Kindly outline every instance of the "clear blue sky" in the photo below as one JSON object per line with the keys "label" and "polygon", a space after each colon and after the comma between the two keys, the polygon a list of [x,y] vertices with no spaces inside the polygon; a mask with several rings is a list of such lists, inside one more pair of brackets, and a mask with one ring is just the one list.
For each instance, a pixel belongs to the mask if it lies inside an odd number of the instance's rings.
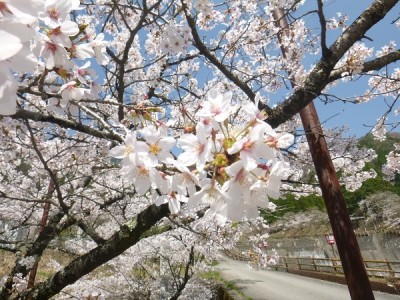
{"label": "clear blue sky", "polygon": [[[315,102],[321,122],[325,127],[332,128],[339,126],[347,125],[349,129],[348,135],[354,135],[360,137],[368,133],[378,118],[384,114],[387,107],[382,96],[367,103],[359,104],[355,104],[338,102],[325,105],[317,99]],[[363,40],[368,47],[374,47],[374,51],[380,50],[382,46],[387,44],[391,40],[395,41],[398,48],[400,47],[400,30],[390,23],[400,16],[400,3],[382,21],[366,35],[374,41]],[[348,16],[347,24],[350,25],[360,13],[366,9],[373,1],[371,0],[326,0],[324,3],[324,11],[327,19],[336,16],[339,12]],[[356,82],[340,83],[335,87],[329,90],[328,93],[343,97],[350,97],[362,94],[367,87],[367,80],[359,81]],[[315,28],[317,35],[319,32],[319,22],[315,13],[306,20],[307,27]],[[305,6],[301,8],[298,14],[302,11],[315,10],[317,6],[317,0],[306,0]],[[340,34],[341,30],[328,31],[327,40],[328,47]],[[272,104],[276,101],[280,101],[289,94],[286,90],[274,95],[270,95]],[[310,65],[316,62],[320,58],[320,54],[306,59],[305,63]],[[400,68],[400,62],[390,65],[391,69],[396,68]],[[394,121],[396,117],[391,115],[389,121]]]}
{"label": "clear blue sky", "polygon": [[[385,113],[387,107],[384,101],[384,97],[379,97],[369,102],[361,104],[341,103],[331,103],[327,105],[322,104],[321,101],[315,101],[321,122],[328,120],[323,126],[331,128],[339,125],[349,125],[349,135],[363,136],[370,131],[375,122],[381,115]],[[374,41],[363,40],[368,47],[374,47],[374,51],[380,50],[382,46],[387,44],[391,40],[395,41],[398,49],[400,46],[400,30],[390,23],[400,16],[400,3],[381,22],[376,28],[371,29],[366,35]],[[334,16],[338,11],[349,16],[347,24],[350,24],[366,8],[374,1],[368,0],[331,0],[324,3],[324,8],[327,19]],[[337,87],[331,89],[328,93],[346,97],[350,97],[362,94],[367,86],[367,80],[355,82],[349,82],[345,84],[340,83]],[[337,30],[328,32],[328,46],[332,43],[341,32]],[[390,69],[400,68],[400,63],[398,62],[390,65]],[[307,2],[315,7],[316,0],[307,0],[306,5],[308,6]],[[394,121],[396,117],[392,113],[388,121]]]}

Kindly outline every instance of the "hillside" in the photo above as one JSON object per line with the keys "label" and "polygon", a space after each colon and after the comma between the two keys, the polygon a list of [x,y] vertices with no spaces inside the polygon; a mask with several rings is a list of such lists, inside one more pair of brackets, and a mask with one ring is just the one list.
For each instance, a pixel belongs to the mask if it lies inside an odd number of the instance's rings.
{"label": "hillside", "polygon": [[[368,196],[359,203],[359,207],[351,217],[354,230],[359,233],[375,231],[393,231],[400,232],[400,196],[391,192],[385,191],[383,192],[378,192]],[[332,232],[326,211],[313,208],[305,211],[296,212],[287,212],[278,220],[270,224],[270,232],[271,236],[278,237],[308,236],[321,235]]]}
{"label": "hillside", "polygon": [[[353,192],[343,190],[349,213],[353,222],[353,226],[355,230],[372,230],[389,229],[400,230],[400,176],[397,176],[393,182],[389,182],[384,179],[381,170],[386,161],[386,155],[395,148],[392,144],[400,142],[400,133],[389,133],[386,140],[381,142],[374,140],[372,135],[369,134],[359,140],[358,147],[365,147],[375,149],[378,157],[372,162],[367,165],[367,168],[374,168],[377,172],[377,177],[364,182],[361,188]],[[325,209],[325,205],[322,197],[311,195],[297,199],[292,195],[286,195],[284,198],[272,201],[278,206],[274,213],[262,211],[262,216],[270,223],[271,234],[285,236],[323,234],[331,231],[327,215]]]}

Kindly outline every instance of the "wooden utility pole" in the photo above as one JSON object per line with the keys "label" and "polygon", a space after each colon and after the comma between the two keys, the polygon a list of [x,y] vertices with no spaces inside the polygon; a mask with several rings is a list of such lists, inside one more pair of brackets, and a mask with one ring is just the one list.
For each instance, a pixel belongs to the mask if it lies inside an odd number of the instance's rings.
{"label": "wooden utility pole", "polygon": [[[314,103],[310,102],[307,106],[300,111],[301,118],[310,150],[329,218],[344,272],[350,295],[353,300],[372,300],[374,297],[372,290],[362,257],[346,206],[345,200],[333,165]],[[278,27],[282,29],[278,37],[280,40],[284,34],[290,37],[287,20],[282,9],[275,9],[272,13]],[[281,51],[285,58],[287,52],[284,46],[281,46]],[[293,88],[295,85],[295,78],[291,78]]]}

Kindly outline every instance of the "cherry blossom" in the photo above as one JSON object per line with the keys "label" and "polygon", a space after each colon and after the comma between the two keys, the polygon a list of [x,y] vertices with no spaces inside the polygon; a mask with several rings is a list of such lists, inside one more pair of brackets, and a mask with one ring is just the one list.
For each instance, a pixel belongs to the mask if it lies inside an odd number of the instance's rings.
{"label": "cherry blossom", "polygon": [[67,65],[69,60],[69,56],[68,53],[64,47],[58,44],[52,42],[48,37],[44,36],[42,36],[40,54],[39,54],[45,61],[45,65],[47,69],[51,69],[57,66],[58,67],[62,66]]}
{"label": "cherry blossom", "polygon": [[174,161],[174,165],[179,171],[179,172],[173,175],[172,182],[172,188],[182,194],[188,194],[189,196],[194,194],[196,192],[196,188],[200,186],[199,174],[193,174],[186,166],[182,165],[178,162]]}
{"label": "cherry blossom", "polygon": [[[316,2],[302,6],[304,1],[227,1],[220,5],[212,1],[150,1],[143,2],[100,0],[80,2],[79,0],[0,1],[0,113],[10,117],[0,117],[0,220],[7,220],[7,230],[0,229],[1,248],[19,256],[7,275],[0,269],[0,298],[32,297],[37,292],[38,298],[159,299],[199,299],[212,297],[212,291],[196,273],[206,271],[219,250],[234,247],[239,237],[255,228],[267,229],[258,214],[260,208],[274,210],[271,200],[289,192],[294,195],[320,194],[300,118],[293,114],[306,104],[304,100],[324,101],[328,112],[332,101],[351,102],[381,101],[388,112],[376,121],[365,116],[363,123],[371,125],[371,132],[380,139],[398,126],[398,98],[400,71],[394,63],[398,61],[396,34],[381,35],[382,44],[377,44],[376,33],[383,30],[365,30],[379,25],[381,16],[366,8],[370,18],[347,16],[338,3],[331,3],[329,10],[319,11]],[[367,169],[376,156],[373,150],[358,147],[357,140],[339,127],[323,130],[341,184],[351,191],[359,188],[366,179],[376,177],[380,170]],[[35,259],[40,259],[47,244],[78,256],[76,260],[58,260],[57,254],[47,267],[55,273],[27,290],[28,275]],[[399,172],[399,148],[397,144],[383,169],[387,180],[392,181]],[[276,7],[283,8],[290,17],[286,37],[277,26],[272,13]],[[49,205],[46,240],[39,233],[44,204]],[[321,34],[325,29],[312,19],[324,14],[329,37],[325,41]],[[275,260],[274,253],[271,261],[255,248],[263,268]],[[386,13],[392,1],[382,1],[372,3]],[[57,271],[68,275],[73,284],[58,279]],[[396,21],[385,25],[388,33],[400,24]],[[265,233],[250,241],[263,241],[269,236]],[[103,265],[107,272],[88,272]],[[88,262],[87,257],[102,257],[98,260]],[[322,47],[325,42],[331,53],[326,53]],[[286,56],[280,54],[279,47],[285,48]],[[51,291],[43,286],[56,286]],[[364,90],[359,86],[368,83]]]}
{"label": "cherry blossom", "polygon": [[149,125],[148,127],[144,128],[141,132],[145,139],[149,149],[149,157],[155,167],[158,163],[158,161],[165,162],[173,158],[172,154],[170,152],[172,148],[176,142],[174,138],[166,136],[165,137],[160,127],[158,130],[155,126]]}
{"label": "cherry blossom", "polygon": [[126,159],[124,165],[121,169],[121,173],[126,179],[130,180],[135,187],[136,191],[139,195],[144,195],[149,189],[151,185],[150,177],[150,173],[154,170],[149,168],[149,164],[145,162],[146,158],[147,158],[144,153],[136,153],[129,156],[127,160]]}
{"label": "cherry blossom", "polygon": [[383,117],[379,119],[375,126],[372,130],[372,133],[375,139],[382,141],[386,139],[386,126],[384,125],[385,119]]}
{"label": "cherry blossom", "polygon": [[207,135],[204,126],[198,124],[196,127],[196,135],[192,134],[186,134],[181,137],[178,142],[178,145],[184,152],[178,156],[178,162],[186,166],[196,165],[196,169],[199,171],[203,170],[207,162],[211,160],[211,148],[212,146],[211,141]]}
{"label": "cherry blossom", "polygon": [[242,105],[242,108],[250,118],[250,121],[259,120],[260,120],[264,119],[265,115],[266,114],[259,110],[258,106],[260,102],[261,98],[260,94],[257,94],[255,98],[254,103],[249,101]]}
{"label": "cherry blossom", "polygon": [[[226,182],[222,188],[227,198],[226,212],[226,216],[233,221],[238,221],[244,218],[254,218],[258,216],[258,207],[267,207],[267,203],[264,192],[260,192],[263,191],[255,188],[254,185],[257,181],[257,178],[251,173],[247,169],[242,161],[238,161],[225,169],[226,173],[232,178]],[[280,183],[276,186],[271,187],[276,189],[280,184]]]}
{"label": "cherry blossom", "polygon": [[61,96],[64,101],[75,100],[79,101],[80,100],[82,99],[84,95],[85,89],[83,88],[78,87],[76,82],[75,81],[71,81],[61,86],[60,90]]}
{"label": "cherry blossom", "polygon": [[104,35],[105,34],[101,33],[97,35],[90,43],[93,49],[94,53],[94,55],[100,64],[103,65],[107,64],[109,61],[109,59],[107,55],[105,55],[106,49],[106,44],[107,44],[104,40]]}
{"label": "cherry blossom", "polygon": [[269,129],[269,125],[265,124],[259,124],[252,128],[248,136],[245,136],[235,142],[232,147],[228,149],[228,153],[232,154],[240,152],[240,157],[246,169],[249,170],[255,169],[260,159],[269,160],[274,159],[274,153],[273,148],[263,143],[262,139],[265,131]]}
{"label": "cherry blossom", "polygon": [[59,26],[55,28],[50,30],[48,33],[48,35],[52,41],[56,44],[69,48],[73,45],[72,44],[70,37],[72,37],[78,34],[79,30],[78,25],[74,22],[68,20],[64,22]]}
{"label": "cherry blossom", "polygon": [[157,196],[155,200],[155,204],[160,205],[165,203],[169,203],[168,204],[169,209],[172,214],[178,214],[180,211],[182,201],[184,203],[188,201],[187,197],[172,190],[172,178],[169,178],[168,183],[168,192],[164,195]]}
{"label": "cherry blossom", "polygon": [[79,8],[80,1],[76,0],[56,1],[58,0],[45,0],[45,12],[41,13],[39,17],[43,22],[51,28],[56,28],[62,25],[63,22],[71,20],[69,14],[71,10]]}
{"label": "cherry blossom", "polygon": [[91,66],[91,62],[90,61],[86,61],[84,65],[80,67],[76,65],[73,67],[73,71],[75,76],[81,84],[88,84],[90,80],[91,80],[96,77],[95,74],[94,70],[88,68]]}
{"label": "cherry blossom", "polygon": [[232,94],[228,93],[222,94],[215,90],[211,90],[208,95],[208,101],[205,101],[200,104],[202,107],[197,113],[198,116],[203,117],[211,117],[217,122],[222,122],[226,120],[231,113],[233,109],[231,102]]}
{"label": "cherry blossom", "polygon": [[211,210],[218,214],[225,215],[226,217],[226,210],[228,198],[221,190],[221,189],[217,184],[215,180],[205,179],[200,183],[201,189],[193,194],[190,198],[189,207],[195,207],[198,205],[204,204],[210,206]]}
{"label": "cherry blossom", "polygon": [[120,145],[115,147],[110,150],[110,156],[119,159],[123,159],[123,164],[128,163],[129,159],[129,157],[133,156],[138,153],[144,152],[144,153],[149,151],[149,148],[147,144],[142,141],[138,141],[136,135],[137,137],[137,135],[136,131],[132,132],[133,131],[129,131],[126,135],[124,143],[126,145]]}

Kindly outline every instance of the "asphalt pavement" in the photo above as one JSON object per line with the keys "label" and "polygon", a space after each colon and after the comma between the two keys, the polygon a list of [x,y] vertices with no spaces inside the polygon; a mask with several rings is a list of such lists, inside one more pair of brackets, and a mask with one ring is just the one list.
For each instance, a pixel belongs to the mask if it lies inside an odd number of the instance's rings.
{"label": "asphalt pavement", "polygon": [[[220,256],[219,263],[216,267],[221,273],[222,277],[227,280],[235,282],[235,283],[245,295],[252,298],[252,300],[347,300],[351,300],[347,286],[317,279],[271,270],[254,270],[250,268],[246,262],[238,261],[233,260],[225,256]],[[375,300],[400,300],[400,295],[393,295],[374,291]]]}

